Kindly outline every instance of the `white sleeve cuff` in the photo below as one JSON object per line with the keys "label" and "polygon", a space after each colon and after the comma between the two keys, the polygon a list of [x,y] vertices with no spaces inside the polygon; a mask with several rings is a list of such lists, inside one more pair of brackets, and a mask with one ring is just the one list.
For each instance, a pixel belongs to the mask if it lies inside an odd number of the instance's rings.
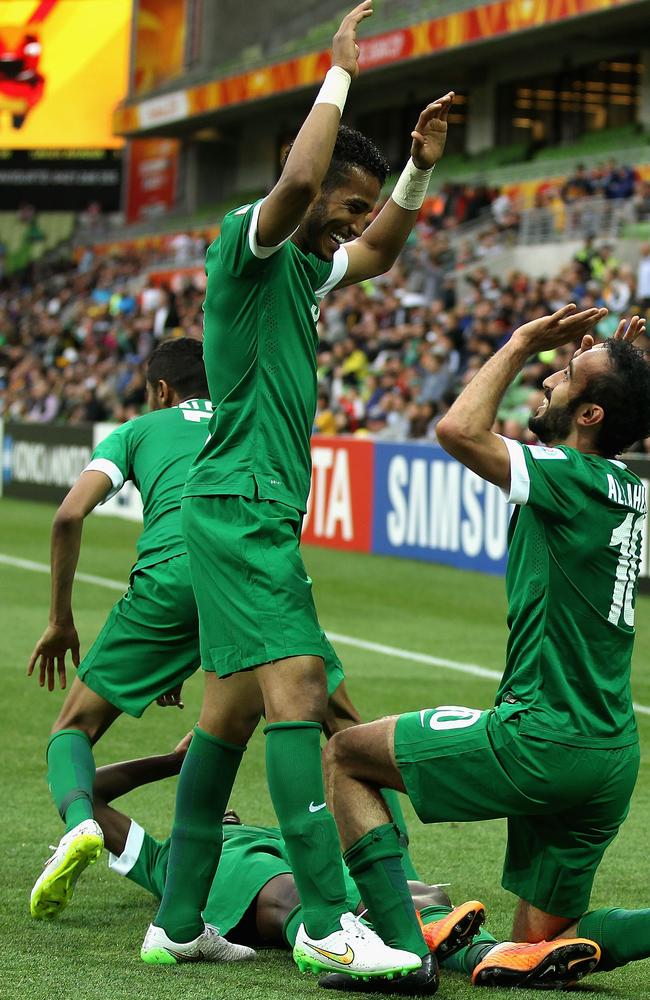
{"label": "white sleeve cuff", "polygon": [[257,236],[257,231],[259,215],[264,198],[254,206],[249,229],[248,240],[250,249],[254,256],[259,259],[267,259],[279,250],[284,244],[290,240],[297,230],[298,227],[282,241],[278,244],[270,247],[262,246],[258,243]]}
{"label": "white sleeve cuff", "polygon": [[315,293],[317,298],[321,299],[335,287],[340,282],[347,272],[349,259],[347,251],[344,245],[341,245],[336,251],[333,257],[332,264],[332,269],[326,282]]}
{"label": "white sleeve cuff", "polygon": [[508,450],[510,459],[510,491],[503,491],[508,503],[513,503],[519,505],[524,505],[528,502],[530,489],[530,479],[527,468],[523,446],[517,441],[501,436]]}
{"label": "white sleeve cuff", "polygon": [[106,475],[112,484],[112,488],[102,503],[106,502],[114,496],[122,487],[124,483],[124,478],[122,472],[116,464],[105,458],[97,458],[91,460],[88,464],[82,471],[96,471],[101,472]]}
{"label": "white sleeve cuff", "polygon": [[145,833],[144,829],[132,819],[129,829],[124,849],[119,857],[109,852],[108,865],[110,869],[121,875],[126,876],[131,871],[139,857],[143,844]]}

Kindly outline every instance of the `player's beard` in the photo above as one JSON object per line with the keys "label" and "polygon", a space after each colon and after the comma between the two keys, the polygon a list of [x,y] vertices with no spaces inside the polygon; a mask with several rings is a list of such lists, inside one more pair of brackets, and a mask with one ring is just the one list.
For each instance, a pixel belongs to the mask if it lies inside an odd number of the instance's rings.
{"label": "player's beard", "polygon": [[321,197],[310,210],[303,223],[302,246],[308,253],[312,253],[324,261],[332,259],[324,256],[322,245],[324,232],[328,229],[330,221],[327,210],[327,201],[326,197]]}
{"label": "player's beard", "polygon": [[568,438],[572,429],[574,412],[579,401],[575,400],[564,406],[547,406],[541,415],[531,414],[528,421],[528,427],[544,445],[549,445],[563,442]]}

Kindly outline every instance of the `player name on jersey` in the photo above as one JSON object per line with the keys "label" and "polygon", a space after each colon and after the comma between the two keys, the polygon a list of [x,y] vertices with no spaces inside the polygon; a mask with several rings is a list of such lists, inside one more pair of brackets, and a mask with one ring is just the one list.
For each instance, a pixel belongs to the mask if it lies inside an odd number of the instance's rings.
{"label": "player name on jersey", "polygon": [[608,492],[608,497],[615,503],[622,506],[631,507],[643,514],[647,514],[647,501],[646,488],[642,483],[635,485],[627,483],[625,490],[612,474],[607,474]]}

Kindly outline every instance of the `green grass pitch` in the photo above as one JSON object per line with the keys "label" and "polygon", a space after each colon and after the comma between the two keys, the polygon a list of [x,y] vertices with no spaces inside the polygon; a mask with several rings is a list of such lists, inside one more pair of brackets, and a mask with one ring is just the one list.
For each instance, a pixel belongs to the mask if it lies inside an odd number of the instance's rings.
{"label": "green grass pitch", "polygon": [[[139,888],[109,872],[104,858],[84,875],[71,906],[56,923],[33,922],[28,907],[30,889],[61,829],[45,783],[44,753],[49,728],[63,699],[60,692],[49,694],[24,675],[28,657],[46,622],[49,588],[47,575],[0,563],[2,698],[0,937],[0,996],[9,1000],[143,1000],[228,1000],[233,997],[269,1000],[314,998],[320,995],[314,979],[298,975],[287,953],[265,951],[249,966],[150,968],[139,962],[139,946],[156,904]],[[305,556],[313,576],[321,621],[331,632],[500,670],[505,641],[503,580],[413,562],[311,548]],[[505,824],[421,826],[408,806],[414,860],[425,879],[450,883],[454,900],[477,897],[488,905],[488,925],[497,936],[507,936],[514,899],[499,887]],[[443,703],[487,707],[493,697],[495,681],[339,645],[351,694],[366,718]],[[648,906],[648,817],[650,813],[650,715],[638,716],[644,756],[630,816],[604,861],[596,881],[592,905]],[[184,712],[152,706],[141,721],[121,718],[96,749],[98,763],[170,750],[196,719],[201,693],[200,675],[186,685]],[[138,526],[93,516],[86,525],[80,570],[126,582]],[[48,536],[53,507],[2,500],[0,554],[43,563],[48,560]],[[262,738],[254,738],[231,800],[247,823],[275,823],[264,780]],[[123,800],[123,806],[155,835],[168,834],[173,810],[174,782],[148,787]],[[579,993],[607,998],[650,998],[648,961],[586,980]],[[117,592],[78,582],[75,591],[76,620],[84,652],[99,629]],[[635,700],[650,707],[650,598],[645,597],[637,608],[638,635],[635,660]],[[468,998],[474,989],[459,975],[444,975],[438,996]],[[495,997],[523,998],[523,991],[492,991]]]}

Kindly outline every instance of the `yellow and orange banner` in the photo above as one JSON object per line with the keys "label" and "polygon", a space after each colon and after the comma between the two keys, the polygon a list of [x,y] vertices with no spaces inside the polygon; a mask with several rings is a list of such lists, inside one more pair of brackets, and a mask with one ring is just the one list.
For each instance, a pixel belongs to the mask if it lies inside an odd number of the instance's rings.
{"label": "yellow and orange banner", "polygon": [[[365,39],[360,44],[360,62],[362,70],[369,70],[442,51],[587,14],[605,11],[629,4],[635,0],[497,0],[491,3],[426,21]],[[319,83],[330,65],[330,51],[322,50],[232,76],[118,108],[114,117],[114,129],[119,134],[127,134],[223,108],[245,103]]]}
{"label": "yellow and orange banner", "polygon": [[14,0],[0,3],[0,149],[28,149],[113,148],[123,145],[112,129],[112,115],[117,102],[123,100],[127,90],[129,29],[132,7],[131,0]]}
{"label": "yellow and orange banner", "polygon": [[139,0],[135,38],[134,77],[132,87],[134,93],[140,95],[152,90],[183,72],[184,59],[186,8],[186,0]]}

